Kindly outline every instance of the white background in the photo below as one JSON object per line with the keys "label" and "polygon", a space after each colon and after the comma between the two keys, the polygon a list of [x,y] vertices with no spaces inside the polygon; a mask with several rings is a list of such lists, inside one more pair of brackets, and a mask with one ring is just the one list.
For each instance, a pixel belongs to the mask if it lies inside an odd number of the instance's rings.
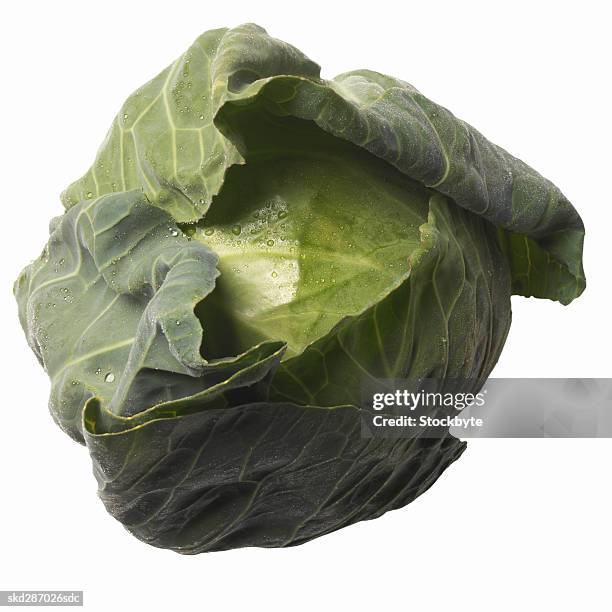
{"label": "white background", "polygon": [[605,2],[342,2],[186,1],[138,2],[5,2],[0,36],[2,71],[1,209],[2,389],[0,460],[0,589],[83,589],[88,610],[333,610],[382,610],[610,610],[611,494],[612,440],[483,440],[471,442],[463,458],[449,469],[432,489],[411,505],[375,521],[359,524],[297,548],[282,550],[247,549],[189,557],[148,547],[132,537],[103,510],[86,451],[59,431],[46,411],[48,384],[19,329],[10,285],[23,265],[38,255],[46,239],[49,218],[60,213],[59,192],[87,168],[124,97],[175,59],[204,30],[253,20],[322,64],[324,77],[364,66],[405,79],[557,183],[582,214],[587,230],[585,260],[588,288],[572,306],[513,297],[514,322],[495,376],[610,377],[611,242],[610,161],[610,44]]}

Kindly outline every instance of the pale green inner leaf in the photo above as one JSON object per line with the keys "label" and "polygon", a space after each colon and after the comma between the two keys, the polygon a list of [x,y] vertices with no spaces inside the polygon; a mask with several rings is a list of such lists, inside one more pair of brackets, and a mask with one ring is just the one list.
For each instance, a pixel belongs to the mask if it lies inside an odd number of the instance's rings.
{"label": "pale green inner leaf", "polygon": [[283,339],[288,343],[287,358],[300,353],[308,345],[330,331],[343,317],[359,313],[382,299],[408,275],[408,258],[419,242],[418,227],[426,221],[430,192],[361,148],[328,135],[310,123],[289,118],[273,118],[264,112],[236,112],[231,122],[245,142],[247,165],[230,168],[223,188],[202,222],[196,227],[194,238],[207,244],[219,257],[220,273],[215,291],[200,306],[198,312],[204,330],[203,355],[209,358],[235,354],[265,339]]}

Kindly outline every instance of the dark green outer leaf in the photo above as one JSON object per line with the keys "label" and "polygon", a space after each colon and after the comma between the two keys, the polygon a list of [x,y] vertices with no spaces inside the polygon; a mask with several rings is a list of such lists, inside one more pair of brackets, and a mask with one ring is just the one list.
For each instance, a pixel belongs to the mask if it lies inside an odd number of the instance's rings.
{"label": "dark green outer leaf", "polygon": [[[371,519],[410,502],[432,485],[444,469],[462,453],[466,445],[454,438],[432,439],[414,438],[394,441],[361,438],[359,410],[352,407],[320,408],[279,403],[263,403],[200,412],[181,418],[155,420],[121,434],[110,435],[86,433],[86,441],[93,460],[100,496],[109,511],[137,537],[150,544],[186,554],[248,546],[273,547],[296,545],[360,520]],[[99,404],[91,399],[86,409],[86,418],[95,420]]]}

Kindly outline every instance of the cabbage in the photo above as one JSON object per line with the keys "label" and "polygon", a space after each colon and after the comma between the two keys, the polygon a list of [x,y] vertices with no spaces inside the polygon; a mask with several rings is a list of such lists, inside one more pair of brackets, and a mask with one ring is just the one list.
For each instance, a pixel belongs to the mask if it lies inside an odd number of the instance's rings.
{"label": "cabbage", "polygon": [[417,434],[397,439],[361,436],[362,388],[376,379],[433,379],[443,391],[453,379],[469,380],[475,392],[483,384],[500,355],[511,321],[511,293],[569,303],[586,287],[581,261],[584,230],[580,217],[557,187],[405,82],[366,69],[347,73],[328,81],[319,77],[319,67],[292,46],[270,37],[255,24],[206,32],[170,66],[130,96],[120,110],[90,169],[61,195],[66,213],[52,222],[49,241],[40,257],[24,270],[15,285],[21,323],[31,347],[51,379],[50,411],[61,429],[89,449],[101,499],[109,512],[140,540],[186,554],[248,546],[278,547],[296,544],[409,503],[428,488],[466,446],[450,434],[435,439]]}

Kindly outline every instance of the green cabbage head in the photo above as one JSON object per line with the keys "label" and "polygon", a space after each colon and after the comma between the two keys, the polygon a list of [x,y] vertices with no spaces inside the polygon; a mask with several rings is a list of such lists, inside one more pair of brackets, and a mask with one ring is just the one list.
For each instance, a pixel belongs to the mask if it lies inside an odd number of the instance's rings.
{"label": "green cabbage head", "polygon": [[466,446],[455,437],[362,438],[360,389],[374,378],[437,379],[442,390],[451,378],[484,382],[500,355],[511,321],[511,293],[570,303],[586,286],[581,261],[584,230],[580,217],[557,187],[405,82],[364,69],[323,80],[318,65],[253,24],[205,32],[181,57],[129,97],[117,115],[90,169],[61,194],[66,213],[52,221],[49,241],[40,257],[23,271],[14,287],[28,343],[51,379],[50,410],[59,427],[90,451],[100,496],[108,511],[138,538],[155,546],[191,553],[248,546],[277,547],[297,544],[409,503],[428,488]]}

